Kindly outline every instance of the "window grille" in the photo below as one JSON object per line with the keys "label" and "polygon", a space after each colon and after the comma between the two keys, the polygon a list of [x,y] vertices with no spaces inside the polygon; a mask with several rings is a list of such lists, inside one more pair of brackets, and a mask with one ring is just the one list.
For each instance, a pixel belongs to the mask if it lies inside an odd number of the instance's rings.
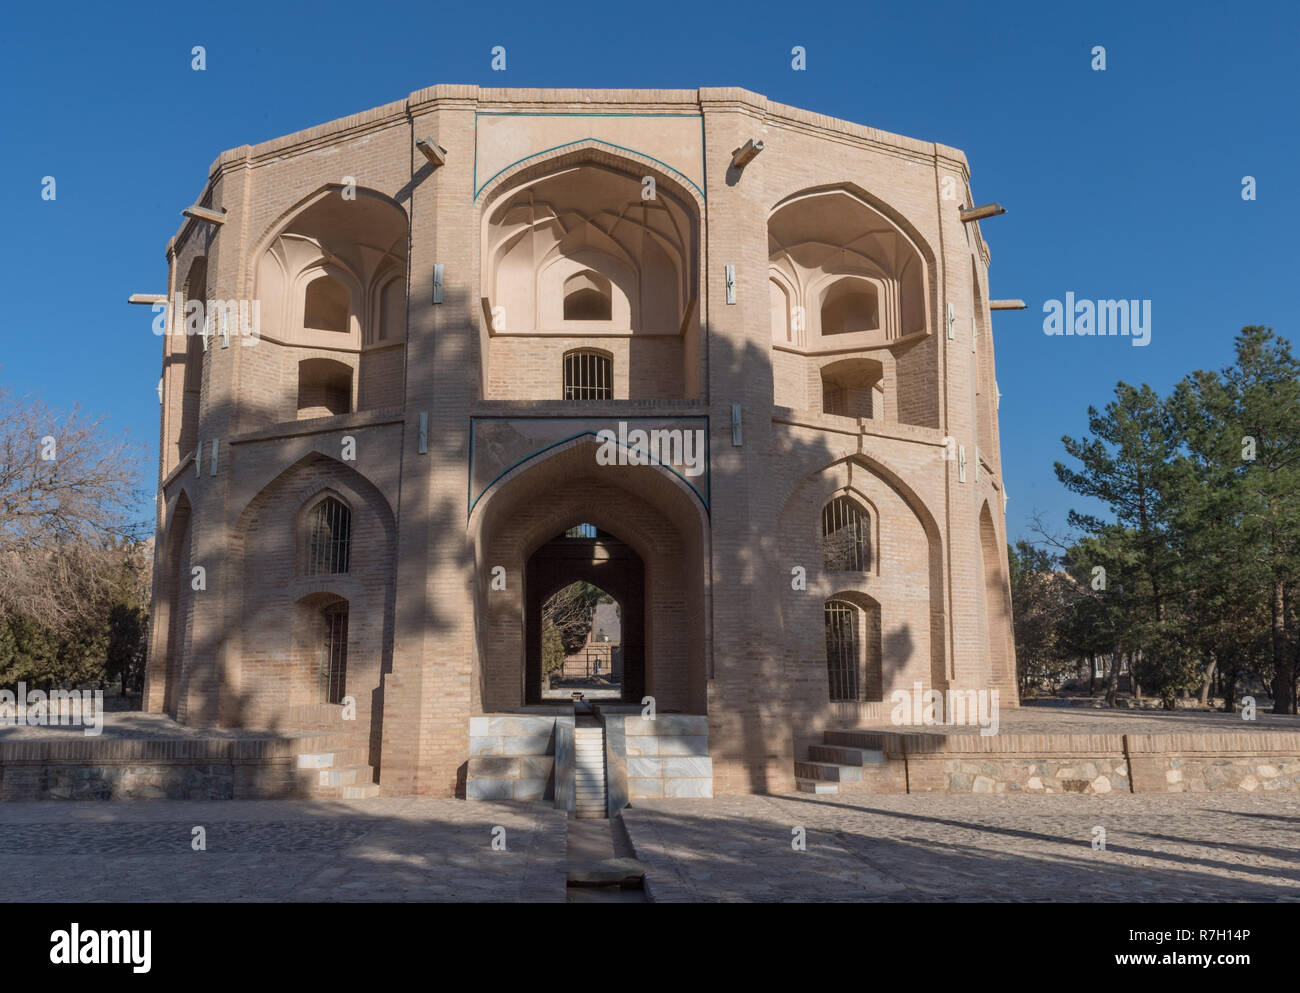
{"label": "window grille", "polygon": [[612,400],[612,361],[609,357],[593,352],[573,352],[564,356],[564,400]]}
{"label": "window grille", "polygon": [[339,605],[326,609],[322,614],[323,626],[320,667],[320,698],[323,703],[339,704],[343,701],[346,691],[346,668],[347,658],[348,612],[346,605]]}
{"label": "window grille", "polygon": [[858,637],[858,607],[842,601],[829,601],[825,606],[826,645],[829,686],[829,700],[834,701],[854,701],[858,699],[859,644]]}
{"label": "window grille", "polygon": [[869,567],[871,556],[869,518],[866,512],[853,500],[841,496],[832,501],[823,510],[822,525],[824,564],[827,570],[866,572]]}
{"label": "window grille", "polygon": [[351,514],[349,508],[333,497],[324,500],[312,510],[308,548],[307,575],[316,575],[345,573],[349,572],[350,558]]}

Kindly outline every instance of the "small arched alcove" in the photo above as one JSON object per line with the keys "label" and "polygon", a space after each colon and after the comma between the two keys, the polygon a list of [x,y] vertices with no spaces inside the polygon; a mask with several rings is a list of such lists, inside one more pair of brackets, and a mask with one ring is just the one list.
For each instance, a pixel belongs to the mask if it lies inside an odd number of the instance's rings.
{"label": "small arched alcove", "polygon": [[332,359],[315,358],[299,361],[297,419],[301,420],[349,413],[352,408],[352,370],[350,366]]}
{"label": "small arched alcove", "polygon": [[306,285],[304,297],[304,327],[308,329],[349,334],[352,309],[351,293],[341,280],[328,274],[320,274]]}
{"label": "small arched alcove", "polygon": [[610,321],[612,313],[612,293],[610,280],[589,268],[567,278],[563,285],[563,313],[565,321]]}

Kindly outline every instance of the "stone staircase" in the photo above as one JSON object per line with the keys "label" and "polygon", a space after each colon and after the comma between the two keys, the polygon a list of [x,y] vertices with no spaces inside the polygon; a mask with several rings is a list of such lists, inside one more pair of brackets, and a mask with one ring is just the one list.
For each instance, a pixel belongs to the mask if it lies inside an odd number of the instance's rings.
{"label": "stone staircase", "polygon": [[359,799],[379,796],[379,785],[375,781],[374,768],[368,764],[369,747],[358,744],[356,736],[345,733],[334,732],[311,738],[310,751],[299,752],[296,757],[297,773],[309,795],[318,798],[347,799]]}
{"label": "stone staircase", "polygon": [[887,761],[879,733],[848,730],[829,730],[824,732],[823,744],[810,746],[807,760],[795,762],[796,785],[799,791],[816,794],[837,794],[844,788],[846,792],[882,793],[904,792],[906,787],[898,788],[897,776],[902,773],[901,763]]}
{"label": "stone staircase", "polygon": [[607,816],[607,792],[605,750],[605,729],[601,726],[577,726],[574,731],[574,813],[576,818],[603,818]]}

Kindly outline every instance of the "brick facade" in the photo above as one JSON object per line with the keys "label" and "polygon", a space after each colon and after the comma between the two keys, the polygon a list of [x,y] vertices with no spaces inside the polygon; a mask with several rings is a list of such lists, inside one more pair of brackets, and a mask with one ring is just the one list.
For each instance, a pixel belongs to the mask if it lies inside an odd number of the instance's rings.
{"label": "brick facade", "polygon": [[[793,789],[795,756],[900,687],[999,689],[1004,706],[1016,696],[985,241],[958,213],[972,202],[963,153],[781,105],[741,89],[621,91],[517,90],[441,85],[362,114],[219,156],[198,203],[226,213],[224,225],[189,220],[167,245],[169,298],[257,302],[261,318],[255,344],[218,314],[205,340],[174,333],[164,337],[154,617],[145,707],[196,725],[286,728],[291,710],[319,702],[319,611],[347,603],[347,687],[384,793],[450,795],[464,778],[471,716],[524,710],[525,568],[538,547],[576,523],[591,523],[633,547],[644,566],[645,686],[661,711],[706,716],[716,793]],[[707,475],[642,465],[601,465],[595,433],[623,422],[674,423],[708,423]],[[871,561],[857,572],[824,568],[821,509],[843,495],[865,510]],[[305,566],[311,506],[328,494],[351,510],[349,571],[311,576]],[[855,699],[830,700],[824,604],[833,598],[859,611]],[[565,399],[562,357],[577,348],[611,359],[610,400]],[[323,278],[349,302],[346,321],[307,316],[306,287]],[[478,427],[491,422],[518,435],[549,430],[555,442],[507,457]],[[610,316],[576,318],[563,309],[573,286],[597,286]],[[751,138],[765,148],[740,169],[732,155]],[[426,162],[417,138],[446,149],[445,164]]]}

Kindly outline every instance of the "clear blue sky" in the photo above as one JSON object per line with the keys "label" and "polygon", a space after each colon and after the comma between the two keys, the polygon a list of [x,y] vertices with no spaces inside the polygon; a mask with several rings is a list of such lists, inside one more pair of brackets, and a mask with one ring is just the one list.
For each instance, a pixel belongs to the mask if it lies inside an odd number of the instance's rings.
{"label": "clear blue sky", "polygon": [[[1034,510],[1059,527],[1077,500],[1054,481],[1062,433],[1082,433],[1088,404],[1104,405],[1119,378],[1166,389],[1190,369],[1227,364],[1235,331],[1256,322],[1296,336],[1300,118],[1296,5],[1130,3],[906,4],[331,3],[22,5],[7,11],[0,33],[0,83],[4,91],[0,195],[7,235],[0,244],[7,321],[0,335],[0,383],[62,407],[78,403],[138,439],[156,459],[159,349],[148,308],[125,306],[126,294],[165,289],[164,247],[222,149],[275,137],[404,97],[439,82],[528,87],[649,87],[744,86],[782,102],[967,151],[977,201],[1000,200],[1010,213],[982,224],[993,253],[992,294],[1026,299],[1029,311],[994,316],[1010,538],[1021,537]],[[1042,334],[1042,303],[1069,291],[1081,298],[1139,298],[1153,301],[1152,343],[1137,349],[1127,339],[1051,338]],[[490,71],[490,48],[507,47],[508,71]],[[1240,183],[1247,174],[1257,179],[1258,200],[1243,202]],[[190,70],[192,46],[206,46],[207,70]],[[789,68],[794,45],[807,47],[807,71]],[[1106,47],[1106,71],[1089,68],[1094,44]],[[41,179],[57,179],[57,201],[40,199]]]}

